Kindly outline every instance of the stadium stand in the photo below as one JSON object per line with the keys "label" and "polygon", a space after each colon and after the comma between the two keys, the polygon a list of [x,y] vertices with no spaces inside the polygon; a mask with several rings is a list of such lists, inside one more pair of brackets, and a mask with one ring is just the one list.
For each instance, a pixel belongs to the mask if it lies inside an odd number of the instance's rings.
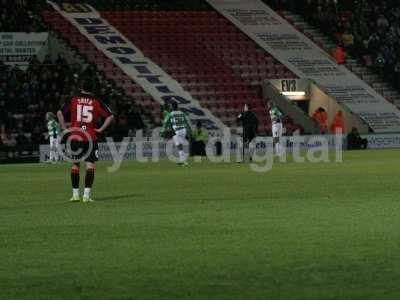
{"label": "stadium stand", "polygon": [[86,2],[94,7],[98,10],[103,11],[131,11],[135,10],[148,11],[155,11],[182,10],[205,11],[210,10],[209,5],[205,1],[201,0],[193,0],[189,1],[185,0],[171,0],[167,1],[153,0],[134,0],[136,1],[128,0],[90,0]]}
{"label": "stadium stand", "polygon": [[44,0],[28,1],[24,0],[14,1],[10,1],[2,0],[0,3],[0,32],[34,32],[45,31],[45,27],[40,17],[40,11],[44,6],[46,1]]}
{"label": "stadium stand", "polygon": [[[274,3],[276,9],[281,10],[281,14],[298,29],[330,53],[338,45],[342,45],[347,55],[346,66],[383,96],[390,102],[400,108],[400,51],[400,29],[399,25],[400,5],[398,1],[348,1],[343,5],[337,5],[332,1],[301,1],[288,6],[281,3]],[[300,16],[284,10],[288,7],[301,14]]]}
{"label": "stadium stand", "polygon": [[[237,116],[245,103],[251,103],[260,121],[260,133],[267,133],[270,129],[270,122],[265,111],[265,105],[261,95],[261,81],[268,78],[294,78],[293,74],[221,16],[202,1],[173,1],[166,3],[159,1],[112,1],[112,3],[92,1],[93,6],[102,11],[102,16],[133,42],[144,54],[155,62],[175,79],[205,107],[209,109],[228,126],[235,127]],[[143,90],[125,75],[107,58],[102,54],[71,25],[61,18],[53,11],[47,11],[42,14],[45,20],[82,53],[111,79],[136,99],[137,103],[146,109],[151,110],[156,124],[160,122],[160,105],[145,94]]]}
{"label": "stadium stand", "polygon": [[[116,27],[148,56],[174,78],[205,107],[209,109],[227,125],[236,128],[238,114],[246,102],[251,104],[260,121],[260,133],[270,133],[270,120],[266,113],[264,100],[261,94],[261,81],[270,78],[296,78],[293,73],[257,45],[227,20],[212,9],[205,1],[197,0],[191,1],[175,0],[171,1],[145,0],[138,1],[120,0],[102,1],[87,1],[101,12],[103,17]],[[96,93],[109,101],[118,116],[118,122],[110,134],[117,139],[147,125],[151,127],[161,125],[161,107],[139,85],[134,82],[100,52],[68,22],[62,18],[43,1],[0,1],[1,12],[0,21],[3,31],[35,31],[50,30],[69,43],[72,50],[82,56],[91,67],[86,69],[67,63],[61,56],[56,62],[48,58],[43,62],[33,61],[27,72],[1,65],[0,118],[2,136],[0,143],[15,145],[18,132],[24,132],[27,139],[34,144],[42,142],[44,137],[38,133],[45,132],[44,114],[48,111],[54,111],[71,93],[74,81],[88,73],[96,80],[98,88]],[[276,7],[284,3],[286,7],[296,7],[297,3],[289,1],[265,1]],[[288,134],[299,128],[289,118],[285,119]],[[17,17],[25,22],[16,22]],[[54,82],[53,78],[61,78]]]}
{"label": "stadium stand", "polygon": [[77,64],[67,64],[64,57],[60,56],[57,60],[53,62],[49,56],[42,63],[36,59],[32,60],[26,72],[15,67],[11,67],[1,64],[0,69],[1,76],[0,81],[0,115],[1,133],[0,144],[10,146],[18,145],[17,136],[23,133],[30,144],[36,145],[47,143],[43,134],[46,130],[45,114],[49,111],[55,112],[72,94],[77,92],[79,84],[79,78],[93,78],[97,84],[96,92],[102,99],[106,99],[119,116],[118,123],[113,128],[111,134],[117,139],[128,136],[130,130],[143,128],[143,122],[141,117],[144,113],[129,98],[125,96],[109,82],[104,78],[102,74],[91,67],[84,68]]}
{"label": "stadium stand", "polygon": [[[54,112],[77,90],[79,79],[85,77],[94,78],[96,89],[95,93],[110,104],[118,117],[117,122],[110,131],[110,135],[119,140],[126,136],[132,135],[134,131],[145,127],[145,123],[149,116],[140,106],[136,105],[134,99],[124,94],[122,89],[115,85],[113,81],[106,80],[102,72],[87,64],[70,63],[60,54],[57,59],[52,59],[49,55],[42,61],[35,57],[30,63],[26,71],[0,63],[0,146],[22,146],[25,142],[36,146],[47,142],[45,115],[48,111]],[[47,27],[35,13],[40,11],[46,4],[37,2],[35,7],[24,3],[1,3],[2,7],[8,11],[12,9],[19,11],[21,15],[26,14],[32,15],[31,22],[18,22],[18,27],[13,27],[14,21],[9,21],[5,27],[8,31],[17,32],[29,26],[30,31],[42,31]],[[71,53],[77,53],[72,48]],[[29,8],[33,10],[28,13]]]}
{"label": "stadium stand", "polygon": [[69,41],[70,45],[74,47],[78,52],[86,58],[88,62],[96,66],[96,68],[100,71],[110,80],[115,82],[116,87],[123,89],[126,92],[127,96],[133,97],[136,103],[145,109],[152,112],[153,123],[160,124],[160,105],[147,96],[144,91],[107,58],[92,45],[85,37],[80,34],[78,30],[65,20],[59,17],[57,13],[53,11],[44,11],[43,16],[44,20],[55,30],[59,33],[61,37]]}

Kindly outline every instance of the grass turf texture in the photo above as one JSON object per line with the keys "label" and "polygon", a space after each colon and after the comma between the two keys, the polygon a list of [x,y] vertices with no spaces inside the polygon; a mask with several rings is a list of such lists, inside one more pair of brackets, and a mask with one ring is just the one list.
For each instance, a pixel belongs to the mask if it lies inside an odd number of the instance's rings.
{"label": "grass turf texture", "polygon": [[270,173],[260,174],[250,171],[246,164],[193,164],[188,167],[179,167],[169,162],[141,164],[126,161],[119,172],[110,174],[105,171],[110,164],[105,162],[98,164],[93,197],[98,201],[92,204],[68,203],[70,196],[68,165],[28,165],[0,166],[0,299],[274,299],[400,299],[400,215],[399,186],[400,151],[396,150],[345,152],[343,164],[276,164]]}

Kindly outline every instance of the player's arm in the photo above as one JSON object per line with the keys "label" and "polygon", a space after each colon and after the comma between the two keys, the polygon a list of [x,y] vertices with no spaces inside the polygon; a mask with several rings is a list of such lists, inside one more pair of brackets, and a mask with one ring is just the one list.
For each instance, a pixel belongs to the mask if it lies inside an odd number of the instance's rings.
{"label": "player's arm", "polygon": [[207,143],[209,138],[208,133],[208,131],[206,130],[201,131],[203,132],[203,140]]}
{"label": "player's arm", "polygon": [[188,132],[189,136],[191,136],[192,129],[191,126],[191,122],[187,114],[185,112],[184,115],[184,120],[186,129]]}
{"label": "player's arm", "polygon": [[65,121],[64,114],[63,112],[65,108],[63,106],[63,108],[57,111],[57,116],[61,130],[64,131],[67,129],[66,123]]}
{"label": "player's arm", "polygon": [[259,122],[259,121],[256,114],[254,113],[253,113],[255,125],[255,129],[257,134],[258,134]]}
{"label": "player's arm", "polygon": [[70,111],[70,103],[64,103],[62,107],[57,111],[57,116],[59,123],[59,125],[62,131],[68,130],[67,129],[67,124],[65,120],[65,115],[67,115]]}
{"label": "player's arm", "polygon": [[191,122],[187,114],[185,112],[184,114],[184,119],[187,129],[188,127],[191,131]]}
{"label": "player's arm", "polygon": [[168,112],[164,119],[162,123],[162,126],[160,131],[160,135],[163,136],[167,127],[168,126],[169,126],[171,120],[171,116]]}
{"label": "player's arm", "polygon": [[96,129],[95,130],[96,133],[101,133],[103,132],[110,126],[114,119],[114,116],[113,115],[109,115],[105,120],[103,124],[100,128]]}
{"label": "player's arm", "polygon": [[111,110],[108,105],[107,105],[101,101],[98,101],[98,105],[99,113],[105,120],[101,127],[97,129],[95,129],[95,132],[100,134],[102,133],[110,126],[114,119],[114,115],[113,115]]}

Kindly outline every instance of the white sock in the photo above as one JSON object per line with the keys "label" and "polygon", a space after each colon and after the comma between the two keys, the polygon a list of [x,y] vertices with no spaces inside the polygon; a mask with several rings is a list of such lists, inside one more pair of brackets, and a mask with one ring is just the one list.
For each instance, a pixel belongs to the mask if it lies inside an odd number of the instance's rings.
{"label": "white sock", "polygon": [[90,198],[90,196],[91,188],[84,188],[84,192],[83,197],[86,198]]}
{"label": "white sock", "polygon": [[280,143],[278,143],[280,142],[276,143],[275,147],[275,151],[277,155],[280,155]]}
{"label": "white sock", "polygon": [[77,189],[73,188],[73,197],[75,198],[79,198],[79,189]]}
{"label": "white sock", "polygon": [[180,162],[184,162],[186,159],[185,154],[183,150],[180,150],[179,153],[179,158]]}

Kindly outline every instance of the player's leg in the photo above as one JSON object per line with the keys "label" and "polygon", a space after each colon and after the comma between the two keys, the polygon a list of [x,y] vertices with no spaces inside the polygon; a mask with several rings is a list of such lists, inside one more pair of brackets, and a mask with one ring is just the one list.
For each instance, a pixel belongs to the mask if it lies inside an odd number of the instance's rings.
{"label": "player's leg", "polygon": [[278,123],[277,126],[277,136],[276,149],[276,153],[279,157],[280,156],[283,154],[282,144],[281,146],[282,134],[283,128],[282,123]]}
{"label": "player's leg", "polygon": [[73,163],[71,169],[71,176],[72,192],[72,196],[71,200],[72,202],[76,202],[80,201],[79,189],[80,175],[80,164],[78,163]]}
{"label": "player's leg", "polygon": [[255,138],[255,133],[251,133],[251,134],[248,139],[249,155],[249,160],[251,163],[253,159],[252,158],[255,152],[256,148],[255,143],[253,141]]}
{"label": "player's leg", "polygon": [[94,163],[90,162],[86,162],[86,166],[85,183],[83,198],[83,202],[91,202],[93,201],[90,196],[92,187],[93,186],[95,171],[95,167]]}
{"label": "player's leg", "polygon": [[187,130],[183,129],[176,132],[174,138],[173,138],[178,151],[179,159],[179,164],[186,164],[187,155],[186,154],[184,151],[184,146],[183,146],[185,141],[186,131]]}
{"label": "player's leg", "polygon": [[95,173],[95,163],[98,159],[98,147],[97,143],[94,143],[91,152],[87,158],[86,161],[86,165],[85,184],[83,198],[83,202],[93,202],[90,195],[91,195],[91,190],[93,185]]}
{"label": "player's leg", "polygon": [[49,153],[49,162],[53,162],[54,160],[54,139],[55,138],[51,137],[49,139],[50,152]]}
{"label": "player's leg", "polygon": [[279,127],[280,123],[276,123],[275,125],[274,123],[274,137],[275,151],[275,155],[279,156],[281,152],[280,141]]}
{"label": "player's leg", "polygon": [[71,151],[70,156],[74,161],[72,164],[71,169],[71,174],[72,194],[72,198],[70,199],[72,202],[76,202],[80,201],[79,185],[80,179],[80,170],[79,155],[75,155],[74,153],[79,153],[81,150],[81,145],[79,141],[71,141],[69,150]]}
{"label": "player's leg", "polygon": [[279,145],[278,130],[277,123],[273,123],[272,125],[272,129],[273,145],[275,155],[278,155]]}
{"label": "player's leg", "polygon": [[248,140],[247,133],[244,129],[242,137],[242,161],[240,162],[244,163],[245,161],[246,152],[246,148],[248,144]]}
{"label": "player's leg", "polygon": [[58,162],[59,160],[59,141],[58,137],[56,138],[54,138],[54,158],[55,162]]}
{"label": "player's leg", "polygon": [[184,162],[185,160],[185,156],[183,148],[183,145],[182,144],[178,144],[177,146],[179,158],[179,162],[180,164]]}

